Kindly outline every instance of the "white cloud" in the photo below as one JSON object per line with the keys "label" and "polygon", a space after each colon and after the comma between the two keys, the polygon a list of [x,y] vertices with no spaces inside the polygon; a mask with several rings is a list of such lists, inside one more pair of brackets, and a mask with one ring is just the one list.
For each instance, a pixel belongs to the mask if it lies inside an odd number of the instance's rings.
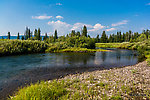
{"label": "white cloud", "polygon": [[32,19],[41,19],[39,20],[49,19],[53,17],[51,16],[44,15],[42,16],[32,16]]}
{"label": "white cloud", "polygon": [[124,20],[122,21],[111,25],[114,26],[119,26],[125,24],[129,23],[128,22],[128,20]]}
{"label": "white cloud", "polygon": [[61,6],[63,4],[60,3],[56,3],[56,5]]}
{"label": "white cloud", "polygon": [[150,5],[150,3],[145,4],[148,5]]}
{"label": "white cloud", "polygon": [[96,31],[97,31],[102,29],[106,27],[107,26],[102,26],[102,25],[98,23],[94,25],[92,30],[91,28],[89,31],[93,31],[91,32]]}
{"label": "white cloud", "polygon": [[53,30],[57,29],[59,33],[60,32],[62,32],[58,34],[61,35],[68,34],[69,33],[72,26],[72,25],[69,24],[65,22],[63,22],[59,20],[57,21],[49,21],[48,24],[49,25],[51,26]]}
{"label": "white cloud", "polygon": [[107,32],[116,30],[116,28],[109,28],[111,29],[106,29]]}
{"label": "white cloud", "polygon": [[81,30],[81,27],[82,29],[84,25],[88,28],[92,28],[93,26],[89,24],[79,23],[75,23],[72,28],[71,30],[77,30],[77,31]]}
{"label": "white cloud", "polygon": [[65,35],[71,32],[71,30],[80,31],[81,31],[81,30],[85,24],[86,28],[87,26],[88,32],[91,36],[96,36],[96,34],[100,34],[103,30],[106,30],[108,32],[113,31],[118,29],[114,28],[107,29],[108,27],[109,26],[104,26],[99,23],[98,23],[94,25],[87,24],[81,23],[69,24],[65,22],[63,22],[59,20],[57,21],[50,21],[49,20],[48,25],[50,25],[51,29],[53,30],[57,29],[60,36],[63,35]]}
{"label": "white cloud", "polygon": [[61,16],[56,16],[57,19],[63,19],[63,17]]}

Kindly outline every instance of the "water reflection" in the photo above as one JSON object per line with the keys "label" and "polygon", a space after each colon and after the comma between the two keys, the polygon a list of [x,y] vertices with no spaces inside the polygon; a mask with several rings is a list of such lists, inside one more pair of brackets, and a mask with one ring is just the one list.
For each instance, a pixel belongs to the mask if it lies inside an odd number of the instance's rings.
{"label": "water reflection", "polygon": [[12,77],[16,75],[18,75],[23,72],[31,69],[35,69],[39,67],[43,67],[50,68],[59,66],[64,67],[75,67],[86,66],[90,67],[94,66],[101,67],[109,68],[114,67],[118,67],[123,66],[136,64],[138,62],[138,58],[133,54],[137,54],[136,53],[135,51],[125,50],[116,49],[112,49],[111,48],[112,52],[105,52],[87,53],[54,53],[40,54],[24,55],[18,56],[4,57],[0,57],[0,82],[1,82]]}
{"label": "water reflection", "polygon": [[107,54],[106,56],[107,53],[106,52],[102,52],[101,55],[103,63],[105,61]]}

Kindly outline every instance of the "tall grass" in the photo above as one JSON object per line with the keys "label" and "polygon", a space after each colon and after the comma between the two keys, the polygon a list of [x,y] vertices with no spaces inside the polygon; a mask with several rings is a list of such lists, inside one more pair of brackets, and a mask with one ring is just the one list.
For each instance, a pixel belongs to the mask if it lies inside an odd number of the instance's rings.
{"label": "tall grass", "polygon": [[24,41],[20,40],[0,40],[0,56],[9,55],[17,54],[21,54],[34,53],[45,52],[46,47],[47,49],[47,44],[42,41],[34,40],[36,41],[30,40],[22,40]]}
{"label": "tall grass", "polygon": [[64,84],[62,82],[54,81],[52,82],[44,82],[38,83],[34,85],[32,84],[31,86],[27,87],[25,87],[19,90],[20,91],[16,93],[14,97],[13,96],[7,99],[14,100],[55,100],[62,97],[63,96],[67,94],[67,90],[64,88]]}

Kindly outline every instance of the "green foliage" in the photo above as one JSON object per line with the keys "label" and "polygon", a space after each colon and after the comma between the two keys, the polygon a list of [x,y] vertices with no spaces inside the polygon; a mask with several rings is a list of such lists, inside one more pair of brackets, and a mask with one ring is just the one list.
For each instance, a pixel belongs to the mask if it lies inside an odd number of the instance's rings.
{"label": "green foliage", "polygon": [[108,39],[107,41],[107,37],[105,31],[103,31],[102,36],[100,41],[102,42],[100,43],[107,43]]}
{"label": "green foliage", "polygon": [[19,33],[18,31],[17,39],[20,39]]}
{"label": "green foliage", "polygon": [[10,32],[8,32],[7,40],[8,39],[10,39]]}
{"label": "green foliage", "polygon": [[145,41],[147,38],[145,34],[141,34],[138,38],[137,41],[140,42]]}
{"label": "green foliage", "polygon": [[54,40],[55,42],[57,38],[58,40],[57,31],[58,30],[55,30],[54,36]]}
{"label": "green foliage", "polygon": [[25,41],[19,40],[0,40],[0,56],[9,55],[17,54],[21,54],[34,53],[45,52],[46,47],[47,49],[47,44],[41,41],[24,40]]}
{"label": "green foliage", "polygon": [[31,35],[31,32],[29,28],[27,26],[24,34],[25,38],[25,40],[30,39]]}
{"label": "green foliage", "polygon": [[32,85],[29,87],[23,87],[25,88],[18,90],[20,91],[16,93],[14,97],[10,97],[10,100],[54,100],[58,99],[67,94],[68,91],[64,88],[64,84],[61,82],[56,81],[54,80],[55,81],[48,83],[50,82],[44,82],[38,83],[34,85]]}
{"label": "green foliage", "polygon": [[88,37],[87,36],[87,27],[84,25],[82,32],[82,36]]}
{"label": "green foliage", "polygon": [[120,96],[112,96],[110,100],[122,100],[124,99]]}
{"label": "green foliage", "polygon": [[41,40],[41,32],[40,28],[38,28],[37,35],[37,40]]}

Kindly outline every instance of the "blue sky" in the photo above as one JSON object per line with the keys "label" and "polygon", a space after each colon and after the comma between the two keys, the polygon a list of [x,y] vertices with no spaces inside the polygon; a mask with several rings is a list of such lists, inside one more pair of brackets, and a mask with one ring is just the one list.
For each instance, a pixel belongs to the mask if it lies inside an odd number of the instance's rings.
{"label": "blue sky", "polygon": [[80,31],[84,24],[88,27],[88,33],[92,36],[96,36],[97,34],[101,34],[104,29],[106,31],[108,35],[112,33],[117,33],[115,32],[122,30],[120,31],[125,32],[131,30],[134,32],[142,32],[143,29],[150,29],[150,0],[0,0],[0,35],[6,35],[8,31],[10,31],[12,36],[13,35],[17,35],[18,31],[20,34],[24,34],[25,28],[25,26],[27,26],[32,30],[39,27],[41,28],[43,35],[46,31],[49,35],[53,34],[55,29],[57,29],[59,35],[64,35],[68,33],[73,29],[77,31]]}

